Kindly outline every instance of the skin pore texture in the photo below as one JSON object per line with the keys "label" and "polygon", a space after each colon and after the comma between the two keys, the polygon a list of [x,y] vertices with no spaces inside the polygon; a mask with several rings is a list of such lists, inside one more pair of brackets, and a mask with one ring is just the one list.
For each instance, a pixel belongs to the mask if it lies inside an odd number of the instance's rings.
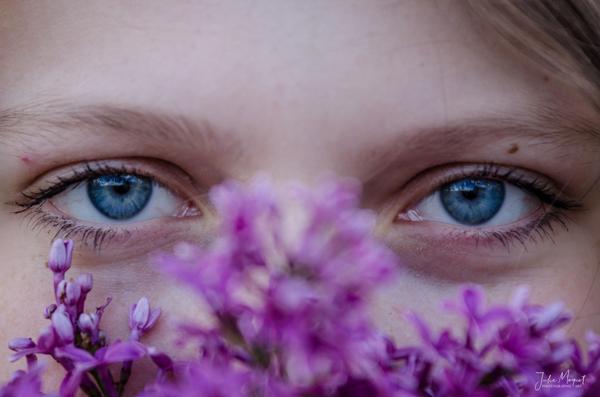
{"label": "skin pore texture", "polygon": [[[576,318],[568,331],[578,338],[589,328],[600,330],[600,163],[599,116],[574,89],[539,70],[500,44],[494,35],[469,16],[461,1],[260,0],[256,1],[138,2],[1,1],[0,8],[0,239],[2,275],[0,279],[0,347],[16,336],[33,336],[46,323],[40,314],[51,299],[50,273],[44,265],[52,237],[70,231],[76,245],[73,273],[92,272],[96,286],[89,302],[99,305],[108,294],[115,299],[103,322],[113,337],[127,337],[127,308],[142,295],[164,310],[164,317],[147,342],[168,349],[167,324],[171,318],[201,316],[194,299],[150,268],[149,257],[156,251],[170,249],[177,240],[210,241],[217,221],[205,196],[210,186],[228,178],[247,180],[260,171],[270,174],[277,185],[293,179],[310,183],[326,171],[358,179],[364,184],[363,203],[377,212],[377,232],[405,262],[404,274],[382,291],[373,304],[374,316],[382,329],[400,341],[414,337],[400,315],[408,308],[419,312],[435,325],[446,325],[453,321],[439,310],[441,300],[454,296],[460,283],[482,283],[493,301],[506,302],[517,285],[529,284],[534,302],[563,301]],[[194,207],[194,211],[177,211],[137,222],[103,223],[69,210],[69,198],[64,191],[34,210],[15,214],[23,193],[36,192],[86,169],[86,161],[91,168],[101,164],[151,177],[171,192],[179,208]],[[535,181],[554,197],[551,202],[564,204],[555,218],[553,203],[544,203],[525,187],[525,209],[499,225],[465,226],[422,214],[420,203],[445,183],[484,169],[493,172],[496,180]],[[0,361],[0,381],[21,365]],[[113,230],[97,237],[78,226]],[[135,370],[138,384],[143,377],[143,365]],[[412,209],[423,219],[404,216]]]}

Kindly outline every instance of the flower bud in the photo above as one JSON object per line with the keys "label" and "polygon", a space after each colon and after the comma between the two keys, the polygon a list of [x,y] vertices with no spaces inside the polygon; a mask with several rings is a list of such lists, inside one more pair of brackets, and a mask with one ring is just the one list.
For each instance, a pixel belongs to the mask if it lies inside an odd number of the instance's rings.
{"label": "flower bud", "polygon": [[138,302],[131,307],[129,319],[129,325],[133,335],[137,335],[146,332],[152,328],[160,315],[160,309],[157,308],[150,310],[150,306],[147,298],[143,297]]}
{"label": "flower bud", "polygon": [[53,328],[56,333],[61,341],[65,344],[69,344],[73,342],[74,338],[74,333],[73,326],[71,322],[65,313],[61,310],[56,310],[53,314],[51,319]]}
{"label": "flower bud", "polygon": [[150,311],[148,299],[143,296],[138,302],[138,303],[134,305],[131,315],[131,320],[132,328],[143,328],[148,320]]}
{"label": "flower bud", "polygon": [[41,352],[47,353],[52,351],[55,347],[56,343],[55,333],[52,326],[49,326],[42,331],[37,340],[37,345]]}
{"label": "flower bud", "polygon": [[15,351],[19,351],[35,347],[35,344],[31,338],[16,338],[12,340],[10,340],[8,345],[9,349]]}
{"label": "flower bud", "polygon": [[67,282],[66,280],[62,280],[57,284],[56,289],[56,295],[57,303],[61,303],[64,299],[66,295]]}
{"label": "flower bud", "polygon": [[79,285],[81,288],[81,293],[86,294],[92,290],[93,284],[93,279],[91,274],[87,273],[78,276],[76,280]]}
{"label": "flower bud", "polygon": [[52,315],[57,308],[57,306],[56,304],[52,304],[48,306],[47,306],[44,311],[44,316],[46,319],[50,319]]}
{"label": "flower bud", "polygon": [[97,331],[99,320],[97,314],[93,313],[83,313],[79,316],[78,323],[79,326],[82,331],[91,335],[95,334]]}
{"label": "flower bud", "polygon": [[49,256],[48,265],[54,273],[59,273],[63,274],[70,268],[72,259],[73,244],[73,240],[67,240],[57,239],[52,244]]}
{"label": "flower bud", "polygon": [[65,303],[68,305],[75,305],[78,301],[81,296],[81,289],[80,285],[76,282],[70,281],[71,282],[67,282],[65,292]]}

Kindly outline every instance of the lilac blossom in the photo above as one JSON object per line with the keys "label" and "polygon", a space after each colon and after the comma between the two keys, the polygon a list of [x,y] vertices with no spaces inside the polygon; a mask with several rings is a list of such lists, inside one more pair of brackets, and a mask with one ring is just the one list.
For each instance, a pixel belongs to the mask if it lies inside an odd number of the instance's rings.
{"label": "lilac blossom", "polygon": [[[121,396],[127,383],[133,362],[146,356],[146,347],[139,342],[141,336],[152,328],[161,312],[157,309],[150,310],[148,300],[144,297],[137,305],[138,309],[134,310],[132,336],[128,341],[109,341],[100,327],[102,316],[111,299],[107,299],[106,303],[92,312],[85,312],[85,301],[93,286],[92,276],[88,274],[79,275],[76,279],[64,279],[71,266],[73,244],[71,240],[54,240],[50,251],[48,266],[53,274],[54,294],[56,301],[44,310],[44,317],[50,320],[50,324],[42,330],[36,341],[30,338],[16,338],[9,343],[9,348],[14,351],[10,361],[16,361],[24,357],[27,361],[27,371],[18,371],[10,382],[1,389],[0,396],[4,397],[21,396],[42,396],[40,375],[42,366],[38,363],[37,355],[49,355],[64,368],[65,374],[58,396],[65,397],[75,396],[79,389],[88,396],[111,397]],[[108,365],[121,364],[119,378],[115,380]]]}
{"label": "lilac blossom", "polygon": [[[72,243],[59,240],[53,244],[48,264],[53,273],[55,302],[46,308],[43,315],[51,321],[36,340],[21,337],[11,341],[12,360],[27,359],[27,371],[19,371],[0,391],[0,397],[42,396],[38,355],[49,355],[64,367],[66,373],[57,396],[74,396],[78,389],[90,396],[122,396],[134,362],[147,356],[156,366],[156,377],[138,397],[515,397],[600,397],[600,336],[589,331],[586,351],[563,330],[570,318],[560,303],[543,306],[530,304],[526,289],[520,287],[507,305],[488,305],[482,287],[463,285],[458,298],[444,303],[440,309],[458,316],[453,329],[433,330],[418,313],[410,313],[403,324],[414,327],[421,339],[416,345],[400,346],[374,326],[368,314],[368,303],[374,291],[394,278],[400,265],[395,255],[373,236],[374,214],[358,208],[360,190],[356,181],[327,178],[312,190],[299,184],[277,192],[264,177],[245,185],[230,181],[211,189],[210,196],[221,220],[216,238],[207,247],[180,243],[172,254],[159,257],[159,268],[193,290],[208,308],[212,319],[207,323],[180,323],[178,347],[193,345],[198,354],[177,361],[163,351],[140,343],[141,338],[154,327],[162,313],[143,297],[129,309],[129,339],[110,342],[99,325],[108,303],[86,313],[84,302],[93,285],[92,275],[82,275],[73,280],[64,279],[72,261]],[[115,366],[121,365],[117,381],[112,378]]]}
{"label": "lilac blossom", "polygon": [[142,335],[152,329],[159,317],[161,313],[160,309],[158,308],[151,309],[148,299],[146,297],[142,297],[138,302],[131,307],[129,318],[129,325],[131,332],[130,339],[138,341]]}
{"label": "lilac blossom", "polygon": [[353,181],[325,182],[315,192],[297,186],[289,192],[291,208],[280,206],[281,200],[263,178],[248,187],[232,182],[218,187],[211,192],[211,197],[222,218],[221,233],[213,246],[206,250],[180,245],[177,256],[162,260],[166,271],[188,284],[201,295],[212,309],[217,324],[214,329],[205,329],[195,334],[200,345],[206,346],[210,336],[218,349],[203,356],[210,362],[237,362],[250,374],[257,372],[265,377],[282,378],[296,392],[331,394],[354,378],[372,378],[373,389],[388,387],[378,361],[385,348],[385,340],[371,324],[366,313],[366,302],[373,290],[398,266],[395,256],[372,236],[374,217],[369,211],[357,209],[359,188]]}
{"label": "lilac blossom", "polygon": [[45,394],[42,393],[42,384],[41,375],[43,368],[41,365],[32,366],[28,371],[16,371],[9,382],[7,384],[0,388],[0,397],[51,397],[51,395]]}
{"label": "lilac blossom", "polygon": [[[221,219],[220,234],[211,246],[203,248],[180,244],[174,257],[162,257],[163,269],[193,289],[211,308],[215,323],[212,327],[187,325],[183,327],[188,342],[197,341],[201,356],[188,362],[186,367],[211,373],[217,370],[228,385],[237,385],[230,395],[273,396],[271,388],[260,387],[267,384],[277,388],[277,396],[438,396],[552,396],[573,395],[591,397],[597,387],[599,354],[596,340],[593,336],[587,359],[583,358],[578,345],[567,337],[561,329],[569,319],[560,305],[538,306],[529,304],[524,290],[518,290],[511,304],[488,307],[482,288],[465,285],[458,301],[446,302],[443,310],[455,312],[464,326],[463,334],[446,329],[437,334],[416,313],[409,317],[423,339],[420,345],[399,347],[373,327],[364,309],[370,294],[389,278],[398,265],[393,255],[371,235],[373,215],[358,208],[358,186],[350,181],[326,181],[313,190],[295,186],[282,201],[265,179],[260,179],[246,187],[231,181],[212,190],[211,197]],[[182,372],[174,382],[150,386],[150,395],[209,395],[217,380]],[[535,387],[544,374],[560,377],[567,369],[573,379],[588,379],[580,388],[566,389]]]}

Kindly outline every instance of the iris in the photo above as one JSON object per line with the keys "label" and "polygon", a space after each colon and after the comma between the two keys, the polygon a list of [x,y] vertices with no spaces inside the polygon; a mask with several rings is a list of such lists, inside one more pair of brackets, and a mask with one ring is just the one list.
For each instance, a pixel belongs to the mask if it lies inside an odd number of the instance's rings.
{"label": "iris", "polygon": [[485,223],[494,217],[500,209],[505,199],[505,188],[503,182],[489,179],[462,179],[443,186],[440,192],[441,203],[446,211],[453,219],[462,224],[467,225],[477,225]]}
{"label": "iris", "polygon": [[110,219],[119,220],[124,220],[132,218],[141,212],[145,207],[150,199],[153,189],[152,181],[147,178],[131,175],[105,175],[92,179],[87,186],[87,193],[91,202],[98,211]]}

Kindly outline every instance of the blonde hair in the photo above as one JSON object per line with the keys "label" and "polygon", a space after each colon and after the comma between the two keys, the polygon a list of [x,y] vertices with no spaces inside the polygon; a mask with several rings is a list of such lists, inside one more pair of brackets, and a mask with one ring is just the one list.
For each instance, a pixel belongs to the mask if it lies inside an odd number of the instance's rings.
{"label": "blonde hair", "polygon": [[600,112],[600,0],[466,0],[474,15],[486,25],[490,26],[512,47],[560,80],[577,88]]}

